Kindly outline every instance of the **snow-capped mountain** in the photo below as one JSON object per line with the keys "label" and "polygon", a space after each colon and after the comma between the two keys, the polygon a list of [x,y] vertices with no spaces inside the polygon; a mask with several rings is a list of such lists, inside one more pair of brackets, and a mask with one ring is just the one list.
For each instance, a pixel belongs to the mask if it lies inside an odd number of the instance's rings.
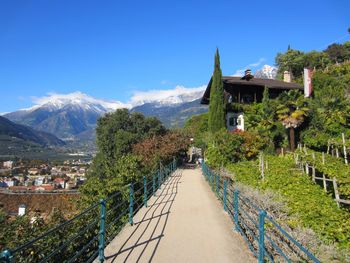
{"label": "snow-capped mountain", "polygon": [[149,103],[153,103],[160,106],[162,105],[166,105],[168,106],[183,103],[191,102],[201,97],[206,87],[205,85],[195,88],[188,88],[181,86],[177,86],[173,89],[167,90],[153,90],[147,91],[135,92],[130,101],[130,104],[134,107]]}
{"label": "snow-capped mountain", "polygon": [[274,79],[276,78],[277,72],[278,71],[277,67],[272,66],[268,65],[264,65],[262,68],[256,71],[255,72],[254,77],[257,78]]}
{"label": "snow-capped mountain", "polygon": [[130,106],[117,101],[110,101],[97,99],[80,92],[75,92],[68,94],[50,94],[49,96],[33,99],[37,104],[30,108],[21,110],[11,113],[5,114],[5,117],[11,120],[11,121],[30,126],[36,129],[49,132],[63,139],[71,138],[95,128],[98,118],[104,114],[115,110],[118,108],[128,107]]}
{"label": "snow-capped mountain", "polygon": [[103,113],[116,110],[118,108],[127,108],[131,106],[118,101],[111,101],[99,99],[93,97],[79,91],[67,94],[60,94],[52,93],[47,96],[38,98],[34,97],[33,100],[37,105],[25,110],[30,111],[37,110],[35,109],[44,107],[48,109],[53,111],[64,108],[68,105],[75,105],[75,107],[80,108],[84,110],[89,110],[97,112],[103,112]]}

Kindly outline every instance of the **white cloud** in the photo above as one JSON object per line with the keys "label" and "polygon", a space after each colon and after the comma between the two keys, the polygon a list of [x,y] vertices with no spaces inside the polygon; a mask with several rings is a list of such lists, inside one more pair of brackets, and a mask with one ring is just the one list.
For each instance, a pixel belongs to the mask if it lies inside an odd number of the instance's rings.
{"label": "white cloud", "polygon": [[232,76],[243,76],[246,69],[250,69],[255,68],[261,65],[266,59],[264,58],[260,58],[259,60],[253,63],[248,64],[248,65],[241,69],[237,70],[236,71]]}

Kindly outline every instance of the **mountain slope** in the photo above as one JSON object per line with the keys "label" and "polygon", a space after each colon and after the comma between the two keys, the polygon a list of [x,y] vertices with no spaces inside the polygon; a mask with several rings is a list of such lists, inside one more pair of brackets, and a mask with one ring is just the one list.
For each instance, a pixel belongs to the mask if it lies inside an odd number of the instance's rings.
{"label": "mountain slope", "polygon": [[172,127],[182,127],[187,119],[194,115],[200,114],[208,111],[208,105],[200,105],[200,99],[196,99],[196,100],[189,102],[180,103],[167,105],[159,103],[147,103],[140,106],[137,106],[131,109],[131,112],[138,112],[142,113],[147,116],[154,116],[161,120],[164,125],[169,128]]}
{"label": "mountain slope", "polygon": [[64,142],[53,135],[45,132],[35,130],[29,127],[11,122],[11,121],[1,116],[0,117],[0,135],[2,135],[2,138],[10,137],[11,138],[17,138],[26,141],[36,143],[43,146],[61,146],[65,144]]}

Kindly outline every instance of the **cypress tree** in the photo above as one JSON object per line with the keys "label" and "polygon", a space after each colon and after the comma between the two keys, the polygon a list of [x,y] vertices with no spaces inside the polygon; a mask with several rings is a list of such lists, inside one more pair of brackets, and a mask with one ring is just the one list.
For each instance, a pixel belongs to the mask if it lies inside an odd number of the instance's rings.
{"label": "cypress tree", "polygon": [[218,49],[216,50],[215,59],[214,71],[212,79],[210,94],[209,112],[208,123],[209,132],[214,133],[225,127],[225,115],[224,94],[222,78],[222,72],[220,66],[220,60],[219,53]]}

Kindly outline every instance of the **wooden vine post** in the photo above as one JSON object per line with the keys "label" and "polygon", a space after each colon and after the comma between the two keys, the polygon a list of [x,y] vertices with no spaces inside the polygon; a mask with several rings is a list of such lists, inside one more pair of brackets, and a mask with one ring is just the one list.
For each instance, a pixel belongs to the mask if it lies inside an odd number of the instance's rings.
{"label": "wooden vine post", "polygon": [[312,153],[313,162],[312,171],[312,179],[315,183],[316,171],[315,165],[316,167],[315,153]]}
{"label": "wooden vine post", "polygon": [[261,177],[264,182],[265,174],[264,159],[263,155],[261,152],[260,159],[260,165]]}
{"label": "wooden vine post", "polygon": [[327,150],[327,154],[329,154],[330,148],[330,141],[328,140]]}
{"label": "wooden vine post", "polygon": [[326,178],[324,173],[322,173],[323,181],[323,183],[324,191],[327,192],[327,185]]}
{"label": "wooden vine post", "polygon": [[322,163],[324,166],[325,162],[325,154],[326,153],[322,152]]}
{"label": "wooden vine post", "polygon": [[338,207],[340,207],[339,202],[340,197],[339,194],[337,187],[336,177],[333,177],[333,184],[335,197],[337,204]]}
{"label": "wooden vine post", "polygon": [[342,141],[343,145],[344,157],[345,164],[348,164],[347,155],[346,145],[345,140],[345,135],[346,134],[342,133]]}

